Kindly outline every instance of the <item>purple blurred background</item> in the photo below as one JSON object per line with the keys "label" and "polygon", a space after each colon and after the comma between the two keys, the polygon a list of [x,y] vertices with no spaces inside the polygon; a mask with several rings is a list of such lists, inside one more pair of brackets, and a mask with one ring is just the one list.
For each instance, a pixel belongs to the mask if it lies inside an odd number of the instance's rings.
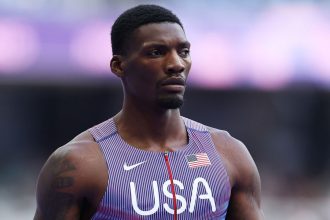
{"label": "purple blurred background", "polygon": [[267,219],[309,220],[330,219],[330,137],[330,1],[295,0],[247,0],[225,1],[208,0],[204,1],[172,1],[56,0],[34,0],[30,1],[2,0],[0,4],[0,139],[0,219],[32,219],[35,207],[35,184],[39,170],[51,152],[68,141],[80,132],[110,117],[120,109],[122,96],[120,82],[109,70],[109,61],[111,56],[110,29],[114,19],[123,11],[140,3],[154,3],[167,7],[176,13],[184,24],[187,36],[192,44],[191,54],[193,61],[186,101],[182,111],[184,115],[214,127],[226,130],[246,144],[255,160],[260,171],[263,188],[263,207]]}
{"label": "purple blurred background", "polygon": [[[192,43],[192,54],[194,63],[192,71],[196,73],[191,75],[191,83],[196,86],[208,88],[235,88],[244,86],[248,87],[266,89],[276,89],[285,87],[291,84],[313,84],[326,88],[330,88],[330,63],[328,59],[330,55],[330,11],[329,4],[325,1],[237,1],[233,3],[229,1],[159,1],[160,4],[170,8],[178,14],[184,23],[188,37]],[[109,37],[110,28],[114,20],[122,10],[139,3],[133,1],[125,3],[118,1],[47,1],[37,0],[26,3],[14,0],[1,2],[0,39],[0,75],[3,80],[35,80],[58,80],[67,81],[68,76],[73,80],[79,80],[82,75],[87,78],[112,77],[108,69],[108,65],[111,54],[111,47]]]}

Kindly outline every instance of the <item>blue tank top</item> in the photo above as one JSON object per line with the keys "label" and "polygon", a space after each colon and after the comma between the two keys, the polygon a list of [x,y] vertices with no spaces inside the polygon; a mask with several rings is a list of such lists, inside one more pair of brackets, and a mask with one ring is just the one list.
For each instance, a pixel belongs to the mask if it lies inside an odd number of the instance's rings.
{"label": "blue tank top", "polygon": [[188,144],[176,152],[154,152],[141,150],[126,143],[118,133],[113,118],[93,127],[89,130],[100,147],[108,167],[108,185],[96,212],[91,219],[95,220],[118,219],[217,219],[224,220],[226,216],[231,190],[229,179],[221,158],[215,147],[207,127],[195,121],[182,117],[188,134]]}

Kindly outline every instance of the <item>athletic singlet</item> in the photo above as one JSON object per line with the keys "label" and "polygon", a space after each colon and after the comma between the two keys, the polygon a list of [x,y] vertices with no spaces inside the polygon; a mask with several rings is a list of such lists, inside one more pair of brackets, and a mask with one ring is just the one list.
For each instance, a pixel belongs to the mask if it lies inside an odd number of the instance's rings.
{"label": "athletic singlet", "polygon": [[182,117],[188,133],[188,144],[178,151],[172,152],[154,152],[141,150],[126,143],[118,133],[113,118],[93,127],[89,130],[100,147],[108,167],[108,184],[104,195],[92,220],[117,219],[217,219],[224,220],[227,212],[231,189],[228,176],[220,156],[216,150],[207,127],[195,121]]}

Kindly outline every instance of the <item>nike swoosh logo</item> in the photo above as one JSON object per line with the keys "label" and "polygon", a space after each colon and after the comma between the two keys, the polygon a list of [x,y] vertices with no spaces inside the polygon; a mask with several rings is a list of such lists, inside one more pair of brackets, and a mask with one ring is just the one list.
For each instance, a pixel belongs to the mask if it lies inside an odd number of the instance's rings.
{"label": "nike swoosh logo", "polygon": [[125,162],[123,167],[125,171],[128,171],[133,169],[140,165],[141,165],[147,161],[144,161],[139,163],[131,165],[130,166],[125,163],[127,162]]}

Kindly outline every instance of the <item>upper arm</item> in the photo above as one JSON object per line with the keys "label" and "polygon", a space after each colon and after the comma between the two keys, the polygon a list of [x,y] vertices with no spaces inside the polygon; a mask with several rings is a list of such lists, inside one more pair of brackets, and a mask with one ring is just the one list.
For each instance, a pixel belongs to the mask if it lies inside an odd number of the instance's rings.
{"label": "upper arm", "polygon": [[238,219],[255,220],[263,219],[263,215],[261,207],[261,185],[259,173],[254,161],[244,144],[231,136],[226,132],[221,132],[220,134],[214,135],[217,147],[221,154],[225,164],[230,180],[232,189],[227,215],[227,219],[234,220]]}
{"label": "upper arm", "polygon": [[80,205],[82,201],[81,191],[81,187],[79,183],[79,171],[80,167],[74,154],[66,147],[62,147],[55,151],[46,162],[39,175],[37,186],[37,210],[34,220],[51,219],[64,219],[62,220],[71,219],[69,220],[79,219],[80,211]]}

